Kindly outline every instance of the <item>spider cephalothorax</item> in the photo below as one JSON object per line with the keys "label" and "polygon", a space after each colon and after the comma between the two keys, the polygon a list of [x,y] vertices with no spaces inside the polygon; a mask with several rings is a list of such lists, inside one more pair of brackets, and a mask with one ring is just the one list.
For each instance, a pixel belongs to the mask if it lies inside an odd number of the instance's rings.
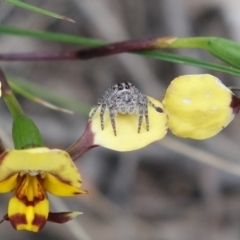
{"label": "spider cephalothorax", "polygon": [[116,129],[115,118],[117,114],[138,114],[139,118],[138,123],[138,133],[140,133],[142,123],[143,119],[143,116],[145,116],[146,124],[146,128],[148,132],[149,130],[148,107],[148,104],[155,108],[156,111],[161,112],[163,110],[156,106],[143,94],[134,86],[130,82],[120,83],[116,84],[111,87],[104,93],[103,97],[99,99],[96,106],[92,110],[90,114],[90,119],[93,117],[99,107],[101,106],[100,118],[102,131],[104,128],[104,120],[103,118],[106,108],[109,112],[110,118],[114,133],[116,137]]}

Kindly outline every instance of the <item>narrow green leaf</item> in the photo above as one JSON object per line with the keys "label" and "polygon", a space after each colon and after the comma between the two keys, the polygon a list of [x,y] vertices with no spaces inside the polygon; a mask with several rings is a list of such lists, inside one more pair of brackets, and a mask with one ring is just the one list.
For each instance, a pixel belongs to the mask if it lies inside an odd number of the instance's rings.
{"label": "narrow green leaf", "polygon": [[69,18],[65,16],[60,15],[46,10],[36,7],[26,3],[24,3],[18,0],[2,0],[8,3],[25,9],[42,14],[46,15],[63,20],[71,22],[75,23],[73,22],[76,22],[74,20]]}
{"label": "narrow green leaf", "polygon": [[176,38],[171,41],[168,42],[166,47],[163,47],[162,43],[163,42],[159,41],[159,48],[199,48],[204,50],[208,52],[212,55],[226,63],[238,69],[240,68],[240,44],[235,41],[229,40],[231,39],[216,37],[190,37],[186,38]]}
{"label": "narrow green leaf", "polygon": [[[83,115],[88,115],[91,106],[87,104],[81,102],[81,101],[65,98],[51,91],[41,87],[24,79],[15,76],[9,75],[7,75],[7,79],[10,80],[10,85],[12,81],[12,83],[20,88],[26,90],[24,91],[30,93],[30,96],[29,94],[24,97],[28,97],[33,95],[40,98],[45,100],[51,103],[63,107],[61,108],[66,108],[75,112],[79,113]],[[18,92],[21,94],[19,91]]]}
{"label": "narrow green leaf", "polygon": [[26,98],[38,104],[42,104],[41,105],[54,110],[64,112],[69,114],[73,114],[73,111],[67,110],[69,109],[62,108],[44,100],[40,98],[35,96],[31,93],[25,90],[27,89],[23,88],[18,84],[11,82],[13,81],[8,80],[8,83],[13,91]]}
{"label": "narrow green leaf", "polygon": [[226,73],[237,76],[240,76],[240,70],[236,68],[222,65],[193,58],[164,52],[156,51],[143,51],[145,52],[138,53],[138,54],[157,59],[174,63],[178,63],[183,64],[194,66],[211,70],[213,70]]}
{"label": "narrow green leaf", "polygon": [[6,34],[24,37],[30,37],[44,40],[69,43],[92,47],[96,47],[106,45],[106,42],[99,40],[88,38],[80,37],[67,34],[55,33],[53,33],[45,31],[41,31],[22,29],[17,28],[2,26],[0,24],[0,35],[2,34]]}

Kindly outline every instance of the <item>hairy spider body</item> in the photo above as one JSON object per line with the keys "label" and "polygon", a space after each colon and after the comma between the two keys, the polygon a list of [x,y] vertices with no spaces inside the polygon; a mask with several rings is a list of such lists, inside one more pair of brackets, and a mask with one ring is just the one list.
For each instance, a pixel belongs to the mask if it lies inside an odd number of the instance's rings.
{"label": "hairy spider body", "polygon": [[103,131],[104,127],[104,114],[106,110],[108,110],[115,137],[117,135],[116,128],[115,117],[116,119],[117,114],[136,114],[139,116],[138,123],[138,133],[140,133],[144,115],[146,122],[146,128],[148,132],[149,130],[148,108],[148,104],[155,108],[156,111],[161,112],[163,110],[156,106],[143,94],[134,86],[130,82],[120,83],[116,84],[111,87],[104,93],[103,97],[99,99],[96,106],[92,110],[89,117],[91,119],[94,115],[99,107],[101,106],[100,116],[101,128]]}

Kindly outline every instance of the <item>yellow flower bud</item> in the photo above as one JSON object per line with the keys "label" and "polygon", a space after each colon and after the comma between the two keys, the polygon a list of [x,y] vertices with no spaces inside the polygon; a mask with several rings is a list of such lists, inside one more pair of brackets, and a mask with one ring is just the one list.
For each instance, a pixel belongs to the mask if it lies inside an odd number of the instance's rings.
{"label": "yellow flower bud", "polygon": [[217,78],[208,74],[202,75],[186,75],[175,78],[168,87],[163,100],[163,105],[165,106],[165,110],[169,118],[168,126],[172,133],[180,137],[196,139],[200,140],[209,138],[215,135],[219,132],[231,122],[235,115],[232,106],[232,99],[235,97],[231,91]]}

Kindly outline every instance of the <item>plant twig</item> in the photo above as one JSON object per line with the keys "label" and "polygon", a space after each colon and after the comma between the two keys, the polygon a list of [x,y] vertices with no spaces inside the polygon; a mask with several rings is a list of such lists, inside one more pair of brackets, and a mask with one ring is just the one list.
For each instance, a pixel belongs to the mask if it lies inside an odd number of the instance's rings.
{"label": "plant twig", "polygon": [[128,52],[134,52],[146,50],[154,50],[160,47],[155,44],[160,41],[158,37],[154,39],[138,40],[133,40],[114,43],[103,46],[85,49],[76,51],[66,52],[55,52],[49,53],[45,52],[31,53],[18,53],[0,54],[0,60],[7,61],[28,61],[51,60],[85,60],[93,58],[107,56],[119,53]]}

